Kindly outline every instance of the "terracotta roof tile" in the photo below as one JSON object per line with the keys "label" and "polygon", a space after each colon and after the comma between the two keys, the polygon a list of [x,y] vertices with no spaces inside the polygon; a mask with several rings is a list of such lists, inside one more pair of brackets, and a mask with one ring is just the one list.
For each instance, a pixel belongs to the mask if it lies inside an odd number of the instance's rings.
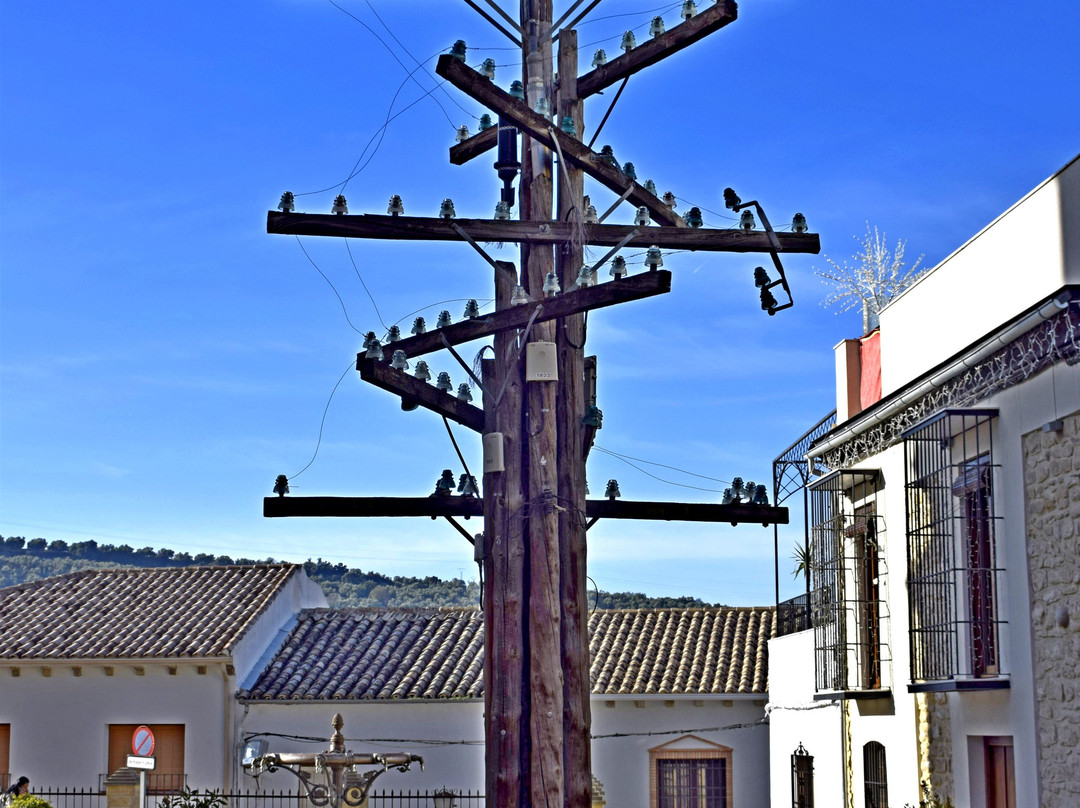
{"label": "terracotta roof tile", "polygon": [[0,659],[57,659],[203,657],[226,656],[299,566],[273,565],[88,570],[0,589]]}
{"label": "terracotta roof tile", "polygon": [[[302,612],[293,631],[250,689],[239,695],[250,700],[478,699],[483,695],[483,617],[477,609],[393,609],[310,609]],[[692,694],[765,694],[767,687],[767,642],[774,632],[773,608],[718,608],[596,611],[589,618],[592,692],[597,695]]]}

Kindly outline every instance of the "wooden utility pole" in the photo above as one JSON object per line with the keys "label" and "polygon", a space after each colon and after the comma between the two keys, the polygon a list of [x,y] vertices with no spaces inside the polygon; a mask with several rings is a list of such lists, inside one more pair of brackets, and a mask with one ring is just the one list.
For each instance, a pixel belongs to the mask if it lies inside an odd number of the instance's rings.
{"label": "wooden utility pole", "polygon": [[[590,688],[586,590],[586,531],[599,517],[771,524],[788,522],[787,509],[759,503],[699,504],[585,500],[585,463],[599,415],[594,411],[596,360],[585,356],[585,311],[669,291],[671,272],[662,270],[577,289],[586,244],[770,253],[780,276],[766,288],[780,285],[790,295],[778,252],[819,252],[816,234],[774,233],[755,201],[767,231],[694,229],[649,190],[583,144],[583,100],[729,24],[738,14],[733,0],[722,0],[579,78],[576,23],[597,4],[597,0],[563,29],[552,31],[552,0],[522,0],[519,23],[488,2],[517,32],[508,31],[471,0],[465,1],[522,47],[524,103],[451,55],[440,58],[436,72],[499,116],[500,124],[451,148],[450,161],[461,164],[520,134],[519,220],[433,219],[400,216],[269,213],[268,232],[281,234],[466,241],[482,253],[477,241],[520,242],[520,267],[486,257],[494,269],[495,313],[388,344],[384,358],[358,356],[361,378],[486,436],[482,502],[470,497],[386,498],[269,497],[263,502],[266,516],[442,516],[468,537],[453,517],[484,515],[484,529],[477,552],[484,568],[486,789],[489,802],[499,808],[590,806]],[[412,358],[483,337],[493,337],[494,356],[482,362],[482,410],[386,364],[395,349]],[[587,223],[583,199],[585,175],[649,214],[656,227]],[[527,345],[554,351],[557,379],[527,380]],[[519,283],[530,298],[523,306],[510,302]],[[557,278],[561,294],[544,296],[548,276]],[[558,83],[554,79],[553,41],[558,37]],[[766,306],[763,290],[763,306],[771,314],[792,304]],[[509,163],[500,145],[500,177]],[[563,16],[567,19],[583,1],[577,0]]]}

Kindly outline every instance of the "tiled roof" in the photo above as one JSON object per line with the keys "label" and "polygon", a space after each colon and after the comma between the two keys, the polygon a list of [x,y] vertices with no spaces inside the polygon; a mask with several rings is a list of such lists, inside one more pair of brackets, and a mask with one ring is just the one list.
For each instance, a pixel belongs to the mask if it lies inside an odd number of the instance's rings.
{"label": "tiled roof", "polygon": [[[481,698],[483,694],[483,617],[477,609],[316,609],[303,611],[288,639],[243,697],[255,700],[328,700]],[[589,620],[592,688],[595,695],[765,693],[767,689],[767,641],[773,634],[773,608],[721,608],[717,609],[659,609],[596,611]]]}
{"label": "tiled roof", "polygon": [[0,589],[0,660],[52,659],[213,657],[226,655],[299,567],[295,565],[269,565],[88,570]]}

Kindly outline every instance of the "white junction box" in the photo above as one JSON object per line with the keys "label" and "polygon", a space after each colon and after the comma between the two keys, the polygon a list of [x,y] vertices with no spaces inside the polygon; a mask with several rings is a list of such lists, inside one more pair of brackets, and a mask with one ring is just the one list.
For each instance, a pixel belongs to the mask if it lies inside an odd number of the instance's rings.
{"label": "white junction box", "polygon": [[526,382],[543,381],[558,381],[556,343],[538,341],[527,343],[526,348]]}
{"label": "white junction box", "polygon": [[483,435],[482,441],[483,445],[483,467],[484,473],[496,473],[505,471],[504,458],[504,434],[499,432],[491,432]]}

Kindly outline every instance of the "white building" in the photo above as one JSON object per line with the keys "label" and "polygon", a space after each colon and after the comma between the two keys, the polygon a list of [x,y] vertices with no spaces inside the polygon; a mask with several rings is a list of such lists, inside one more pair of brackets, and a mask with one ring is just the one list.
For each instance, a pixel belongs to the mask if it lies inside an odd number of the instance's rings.
{"label": "white building", "polygon": [[152,790],[170,790],[187,783],[194,788],[220,788],[237,777],[238,761],[231,745],[241,712],[234,698],[238,682],[247,676],[278,632],[301,608],[326,604],[322,591],[297,565],[258,565],[244,567],[90,570],[0,589],[0,774],[29,775],[32,786],[98,787],[106,775],[125,765],[135,727],[147,724],[155,733],[157,767],[148,780]]}
{"label": "white building", "polygon": [[[372,792],[450,790],[477,793],[484,787],[483,618],[477,609],[328,609],[320,589],[295,565],[85,571],[0,590],[0,777],[28,775],[34,786],[94,787],[126,763],[136,726],[148,725],[157,737],[150,791],[164,794],[183,786],[235,793],[269,789],[298,791],[297,779],[282,770],[252,779],[240,765],[248,741],[266,740],[270,752],[317,752],[327,749],[333,714],[342,713],[347,748],[355,752],[402,752],[423,756],[426,769],[381,775]],[[768,805],[767,644],[774,631],[772,607],[598,611],[590,616],[592,699],[592,769],[609,806],[651,808],[667,797],[700,800],[701,808],[763,808]]]}
{"label": "white building", "polygon": [[[1080,166],[1078,158],[1019,201],[884,309],[878,333],[837,345],[837,425],[807,440],[806,468],[820,470],[808,485],[810,539],[814,555],[809,629],[770,642],[771,805],[915,806],[930,792],[959,806],[1074,806],[1080,804],[1080,665],[1080,585]],[[812,792],[792,767],[809,765],[808,757],[792,757],[799,745],[813,759]]]}

